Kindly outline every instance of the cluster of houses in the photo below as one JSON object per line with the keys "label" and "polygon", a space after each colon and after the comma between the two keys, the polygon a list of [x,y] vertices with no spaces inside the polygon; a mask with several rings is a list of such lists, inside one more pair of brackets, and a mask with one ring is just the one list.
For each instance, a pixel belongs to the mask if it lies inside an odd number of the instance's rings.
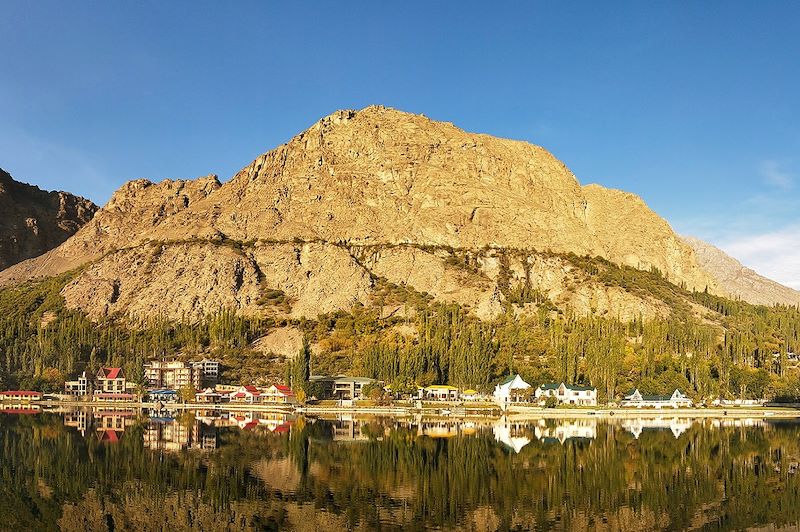
{"label": "cluster of houses", "polygon": [[[187,398],[181,396],[181,390],[188,388],[197,390],[193,401],[204,404],[213,404],[231,402],[251,404],[260,403],[294,403],[295,396],[290,388],[278,384],[265,387],[247,386],[234,386],[218,384],[220,365],[219,361],[205,359],[197,362],[167,361],[151,361],[145,364],[144,373],[146,384],[146,398],[153,402],[171,403]],[[91,397],[92,401],[117,402],[125,402],[137,400],[136,385],[127,381],[122,368],[103,368],[99,370],[91,384],[85,373],[76,381],[65,382],[65,395],[83,398]]]}
{"label": "cluster of houses", "polygon": [[544,406],[551,397],[558,404],[581,406],[597,406],[597,390],[593,387],[567,384],[563,382],[559,383],[544,383],[535,388],[525,381],[519,374],[510,376],[496,385],[493,395],[494,401],[503,408],[515,403],[534,403]]}
{"label": "cluster of houses", "polygon": [[[518,375],[513,375],[496,385],[493,396],[495,401],[504,408],[513,403],[535,403],[543,407],[551,397],[558,404],[578,406],[597,406],[597,391],[594,387],[561,383],[544,383],[534,389]],[[680,391],[676,389],[671,395],[646,395],[636,389],[624,396],[619,406],[625,408],[687,408],[693,405],[693,401]]]}
{"label": "cluster of houses", "polygon": [[[179,389],[189,386],[196,388],[215,385],[219,377],[220,363],[214,360],[205,359],[194,362],[170,361],[150,361],[144,365],[145,384],[148,396],[157,400],[168,398],[177,399]],[[69,397],[85,399],[90,397],[92,401],[114,402],[128,402],[137,400],[137,384],[127,380],[124,369],[119,367],[100,367],[93,379],[84,371],[77,380],[64,382],[64,394]]]}
{"label": "cluster of houses", "polygon": [[[194,401],[201,404],[236,403],[251,404],[271,403],[278,404],[296,404],[295,392],[289,387],[278,383],[267,386],[219,384],[220,366],[218,361],[205,359],[197,362],[169,361],[150,361],[144,365],[144,373],[147,399],[153,402],[172,403],[181,399],[181,390],[189,386],[196,390]],[[126,380],[123,368],[105,367],[99,369],[93,380],[84,372],[77,380],[65,382],[65,395],[76,398],[90,398],[94,401],[113,402],[127,402],[137,400],[136,390],[137,385]],[[328,399],[352,400],[363,396],[365,386],[376,383],[375,378],[340,376],[312,376],[310,380],[315,384],[321,398]]]}
{"label": "cluster of houses", "polygon": [[[194,402],[202,404],[236,403],[251,404],[293,404],[298,401],[291,387],[280,384],[265,386],[219,384],[220,361],[204,359],[195,362],[153,360],[144,365],[146,397],[151,402],[171,403],[180,400],[192,401],[181,391],[190,388],[196,390]],[[496,385],[491,395],[481,393],[473,389],[462,389],[455,386],[439,384],[418,388],[416,393],[404,397],[421,401],[457,402],[462,401],[492,401],[504,409],[512,405],[535,404],[541,406],[569,405],[579,407],[593,407],[598,405],[597,390],[590,386],[562,383],[544,383],[534,387],[523,379],[518,373],[508,377]],[[91,380],[85,371],[77,380],[65,382],[64,392],[66,396],[104,402],[126,402],[137,401],[141,394],[139,386],[127,380],[123,369],[118,367],[101,367]],[[366,387],[383,383],[370,378],[341,375],[333,376],[310,376],[317,399],[332,399],[347,401],[364,398]],[[643,394],[637,389],[624,396],[619,406],[631,408],[671,408],[692,407],[692,401],[677,389],[670,395],[660,396]],[[0,401],[33,402],[43,399],[41,392],[25,391],[0,392]]]}

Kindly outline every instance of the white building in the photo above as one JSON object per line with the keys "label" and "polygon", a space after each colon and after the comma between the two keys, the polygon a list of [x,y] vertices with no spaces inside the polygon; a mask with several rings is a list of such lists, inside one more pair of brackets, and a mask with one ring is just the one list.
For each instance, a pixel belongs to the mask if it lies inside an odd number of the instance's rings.
{"label": "white building", "polygon": [[439,401],[457,401],[459,398],[459,390],[457,387],[448,385],[432,385],[427,387],[419,389],[419,395],[420,399],[434,400]]}
{"label": "white building", "polygon": [[200,370],[196,370],[186,363],[178,360],[166,361],[156,360],[152,360],[144,364],[145,379],[149,388],[168,389],[172,389],[176,390],[186,386],[193,386],[196,388],[201,388],[201,374]]}
{"label": "white building", "polygon": [[635,389],[632,393],[628,394],[621,402],[619,406],[631,408],[654,408],[658,409],[665,408],[672,408],[691,407],[693,403],[689,398],[677,389],[670,395],[661,396],[657,395],[642,395],[639,390]]}
{"label": "white building", "polygon": [[541,385],[536,389],[535,394],[537,402],[543,403],[547,397],[555,397],[560,404],[564,404],[582,406],[597,406],[597,391],[594,387],[575,385],[569,385],[562,382],[561,384],[551,383],[546,383]]}
{"label": "white building", "polygon": [[526,382],[517,374],[508,377],[500,383],[496,385],[493,395],[494,400],[502,407],[514,402],[521,402],[520,397],[524,391],[530,389],[531,385]]}
{"label": "white building", "polygon": [[214,360],[205,359],[195,362],[185,362],[177,360],[166,361],[152,360],[144,364],[145,378],[149,388],[170,389],[179,389],[186,386],[193,386],[197,389],[213,386],[218,382],[220,370],[220,363]]}
{"label": "white building", "polygon": [[89,395],[89,380],[85,372],[85,370],[76,381],[65,381],[65,394],[74,397],[83,397]]}
{"label": "white building", "polygon": [[219,381],[220,369],[220,361],[205,358],[200,361],[191,362],[191,366],[200,373],[201,382],[206,386],[211,386],[215,384]]}

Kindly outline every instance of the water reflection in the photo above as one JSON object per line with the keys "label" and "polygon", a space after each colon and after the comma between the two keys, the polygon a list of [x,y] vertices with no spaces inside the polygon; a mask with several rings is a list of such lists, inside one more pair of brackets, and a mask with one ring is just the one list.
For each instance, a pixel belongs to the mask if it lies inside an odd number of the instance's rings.
{"label": "water reflection", "polygon": [[722,529],[777,526],[797,527],[800,519],[800,426],[797,422],[748,419],[697,420],[683,417],[550,419],[385,418],[350,415],[307,418],[284,414],[242,411],[148,412],[120,409],[87,409],[76,411],[0,415],[0,503],[4,512],[0,527],[15,530],[163,530],[386,530],[432,528],[455,530],[599,529],[603,530]]}

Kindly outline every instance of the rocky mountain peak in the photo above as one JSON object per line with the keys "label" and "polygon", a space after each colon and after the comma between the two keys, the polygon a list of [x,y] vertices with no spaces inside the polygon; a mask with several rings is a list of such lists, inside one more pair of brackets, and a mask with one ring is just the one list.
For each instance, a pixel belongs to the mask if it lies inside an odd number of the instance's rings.
{"label": "rocky mountain peak", "polygon": [[[283,292],[293,302],[292,315],[314,317],[316,311],[341,309],[369,301],[374,275],[410,286],[439,298],[463,302],[486,317],[500,309],[501,287],[510,267],[517,282],[527,282],[576,307],[630,316],[663,313],[657,305],[583,281],[564,261],[547,259],[549,253],[599,256],[617,264],[658,271],[676,285],[727,293],[699,263],[694,250],[637,196],[595,185],[582,186],[568,167],[543,148],[529,143],[466,132],[453,125],[378,105],[359,110],[341,110],[323,118],[284,144],[258,157],[223,185],[214,175],[194,180],[134,181],[123,186],[93,220],[55,251],[0,273],[0,284],[61,272],[93,263],[65,292],[69,305],[106,312],[163,312],[174,317],[199,316],[224,305],[245,312],[259,312],[263,286]],[[482,264],[475,276],[454,272],[448,264],[463,254]],[[509,266],[508,253],[526,257]]]}
{"label": "rocky mountain peak", "polygon": [[26,259],[38,256],[59,245],[76,232],[92,218],[98,208],[90,201],[65,192],[48,192],[31,185],[15,181],[9,173],[0,168],[0,249],[0,270]]}

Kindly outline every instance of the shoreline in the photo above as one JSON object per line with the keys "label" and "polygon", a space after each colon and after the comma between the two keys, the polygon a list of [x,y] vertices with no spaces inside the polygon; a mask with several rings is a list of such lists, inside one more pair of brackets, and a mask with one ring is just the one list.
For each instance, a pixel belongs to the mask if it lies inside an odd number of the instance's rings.
{"label": "shoreline", "polygon": [[[744,418],[766,418],[783,419],[800,418],[800,407],[734,407],[659,409],[611,408],[606,407],[590,408],[550,408],[527,406],[514,406],[504,411],[492,404],[458,405],[444,402],[440,404],[427,404],[422,409],[405,405],[369,406],[306,406],[271,404],[251,404],[229,403],[219,404],[173,403],[161,404],[163,410],[238,412],[264,412],[305,415],[368,415],[406,417],[435,417],[445,419],[505,419],[509,421],[523,421],[533,419],[599,418],[604,419],[659,418],[686,418],[709,419]],[[18,402],[0,402],[0,405],[12,405],[19,408],[41,407],[43,411],[47,409],[67,408],[134,409],[142,410],[155,409],[157,404],[153,402],[73,401],[56,401]]]}

